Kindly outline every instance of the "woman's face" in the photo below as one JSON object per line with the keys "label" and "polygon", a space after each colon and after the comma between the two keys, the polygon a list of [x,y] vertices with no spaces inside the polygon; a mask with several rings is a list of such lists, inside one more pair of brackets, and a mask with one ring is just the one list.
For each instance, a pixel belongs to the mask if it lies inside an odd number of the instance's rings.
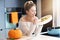
{"label": "woman's face", "polygon": [[26,10],[27,15],[31,17],[34,17],[36,14],[36,6],[32,6],[27,12]]}

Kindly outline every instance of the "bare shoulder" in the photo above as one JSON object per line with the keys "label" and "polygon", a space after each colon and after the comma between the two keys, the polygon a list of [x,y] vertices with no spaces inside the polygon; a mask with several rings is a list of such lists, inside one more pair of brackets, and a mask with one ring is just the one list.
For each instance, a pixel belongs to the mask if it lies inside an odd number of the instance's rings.
{"label": "bare shoulder", "polygon": [[22,17],[21,17],[19,21],[23,21],[24,23],[25,19],[25,16],[24,16]]}

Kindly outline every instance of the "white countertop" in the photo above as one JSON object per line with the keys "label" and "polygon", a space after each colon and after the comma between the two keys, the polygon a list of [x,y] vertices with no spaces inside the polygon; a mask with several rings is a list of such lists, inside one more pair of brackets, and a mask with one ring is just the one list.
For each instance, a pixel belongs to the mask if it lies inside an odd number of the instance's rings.
{"label": "white countertop", "polygon": [[[43,35],[38,35],[35,37],[25,37],[20,39],[23,40],[60,40],[60,38],[58,37],[49,36]],[[42,34],[46,33],[48,32],[44,32]]]}
{"label": "white countertop", "polygon": [[[58,37],[54,37],[52,36],[42,35],[41,34],[34,37],[24,36],[23,37],[19,39],[14,39],[17,40],[60,40],[60,38]],[[44,34],[43,32],[42,34]],[[8,40],[10,40],[9,38]],[[45,33],[46,33],[46,32],[45,31]]]}
{"label": "white countertop", "polygon": [[60,38],[58,37],[47,36],[43,35],[39,35],[35,37],[23,37],[17,40],[60,40]]}
{"label": "white countertop", "polygon": [[34,37],[23,37],[19,39],[15,39],[18,40],[60,40],[60,38],[56,37],[47,36],[41,35]]}

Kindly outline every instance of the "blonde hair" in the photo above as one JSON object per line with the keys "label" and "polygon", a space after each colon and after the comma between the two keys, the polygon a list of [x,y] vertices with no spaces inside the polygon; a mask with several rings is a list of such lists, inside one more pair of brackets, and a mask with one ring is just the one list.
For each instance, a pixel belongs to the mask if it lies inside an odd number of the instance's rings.
{"label": "blonde hair", "polygon": [[33,1],[27,1],[24,5],[24,10],[27,11],[25,10],[29,11],[29,10],[32,6],[36,6]]}

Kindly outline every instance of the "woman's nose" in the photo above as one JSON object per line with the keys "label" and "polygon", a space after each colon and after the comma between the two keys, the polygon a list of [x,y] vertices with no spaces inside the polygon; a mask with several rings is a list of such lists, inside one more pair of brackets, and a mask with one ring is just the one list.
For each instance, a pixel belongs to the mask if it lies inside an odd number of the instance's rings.
{"label": "woman's nose", "polygon": [[36,14],[36,12],[33,13]]}

